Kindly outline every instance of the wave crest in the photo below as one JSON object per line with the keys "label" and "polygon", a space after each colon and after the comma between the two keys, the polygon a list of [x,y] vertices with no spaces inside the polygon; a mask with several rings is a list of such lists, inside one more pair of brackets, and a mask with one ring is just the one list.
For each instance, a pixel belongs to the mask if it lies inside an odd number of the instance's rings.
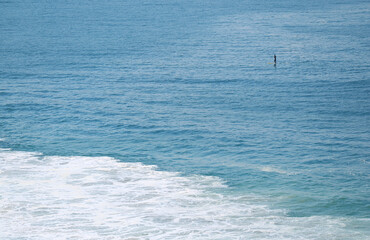
{"label": "wave crest", "polygon": [[342,230],[343,219],[335,219],[327,217],[291,218],[284,216],[283,211],[273,210],[264,205],[256,203],[256,197],[234,197],[226,194],[225,184],[217,177],[203,176],[192,176],[186,177],[174,172],[158,171],[156,166],[150,166],[139,163],[124,163],[108,157],[80,157],[44,156],[38,153],[20,152],[2,149],[0,153],[1,208],[0,237],[6,239],[26,238],[32,239],[200,239],[326,239],[334,234],[353,239],[360,235]]}

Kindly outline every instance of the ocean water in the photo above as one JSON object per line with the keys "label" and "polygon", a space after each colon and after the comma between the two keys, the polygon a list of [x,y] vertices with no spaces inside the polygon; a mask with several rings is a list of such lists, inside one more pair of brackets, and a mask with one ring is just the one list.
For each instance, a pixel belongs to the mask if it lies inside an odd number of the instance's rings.
{"label": "ocean water", "polygon": [[[358,0],[299,1],[245,0],[134,1],[130,0],[96,1],[9,1],[0,1],[0,239],[344,239],[370,239],[370,2]],[[277,57],[277,65],[272,64],[274,53]]]}

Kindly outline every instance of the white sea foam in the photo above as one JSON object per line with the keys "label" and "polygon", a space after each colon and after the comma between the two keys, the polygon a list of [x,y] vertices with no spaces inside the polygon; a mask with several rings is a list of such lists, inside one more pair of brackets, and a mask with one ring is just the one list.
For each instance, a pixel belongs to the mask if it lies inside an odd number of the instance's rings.
{"label": "white sea foam", "polygon": [[288,174],[288,172],[277,168],[275,167],[267,166],[263,166],[259,168],[261,169],[259,170],[266,172],[273,172],[281,174]]}
{"label": "white sea foam", "polygon": [[108,157],[72,157],[46,156],[36,153],[0,150],[0,227],[0,239],[205,239],[362,239],[361,234],[345,230],[346,220],[327,217],[294,218],[285,216],[283,211],[277,211],[258,203],[256,199],[248,196],[234,197],[222,193],[222,189],[227,187],[218,178],[206,176],[183,177],[176,173],[156,170],[155,166],[149,166],[138,163],[123,163]]}

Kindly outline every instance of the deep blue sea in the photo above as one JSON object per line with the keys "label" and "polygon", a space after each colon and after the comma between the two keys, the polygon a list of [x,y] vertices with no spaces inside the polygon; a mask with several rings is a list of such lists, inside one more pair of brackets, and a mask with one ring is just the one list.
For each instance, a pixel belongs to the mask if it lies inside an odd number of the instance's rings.
{"label": "deep blue sea", "polygon": [[[172,0],[114,0],[110,1],[60,0],[0,0],[0,239],[14,240],[75,239],[316,239],[328,240],[370,239],[370,2],[365,0]],[[278,60],[274,66],[274,54]]]}

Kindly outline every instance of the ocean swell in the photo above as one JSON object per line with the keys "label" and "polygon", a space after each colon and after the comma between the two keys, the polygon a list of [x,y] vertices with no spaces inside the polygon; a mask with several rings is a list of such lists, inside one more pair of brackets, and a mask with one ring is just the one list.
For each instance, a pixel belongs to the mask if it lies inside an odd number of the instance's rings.
{"label": "ocean swell", "polygon": [[16,151],[3,148],[0,152],[0,212],[0,239],[7,239],[354,239],[364,237],[361,233],[352,232],[345,228],[350,219],[317,216],[302,218],[287,217],[283,211],[273,210],[267,206],[258,203],[258,196],[232,196],[226,193],[227,187],[219,178],[208,176],[182,176],[178,173],[157,170],[155,166],[149,166],[138,163],[125,163],[109,157],[90,157],[74,156],[70,157],[54,156],[44,156],[38,153]]}

